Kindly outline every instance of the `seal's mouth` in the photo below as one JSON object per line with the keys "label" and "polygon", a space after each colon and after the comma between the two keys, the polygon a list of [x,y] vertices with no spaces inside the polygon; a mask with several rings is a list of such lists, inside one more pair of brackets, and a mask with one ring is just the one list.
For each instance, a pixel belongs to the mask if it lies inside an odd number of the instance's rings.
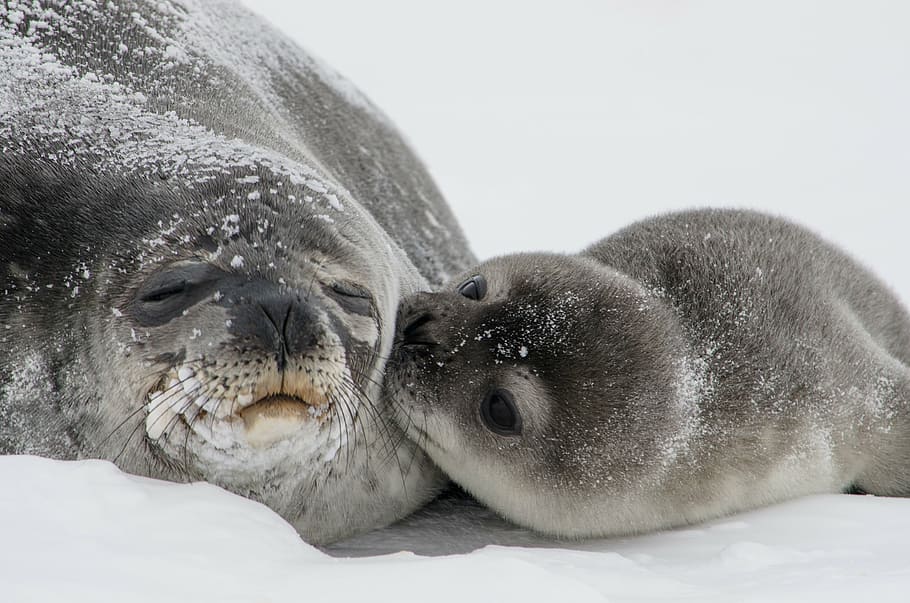
{"label": "seal's mouth", "polygon": [[281,394],[265,396],[251,405],[241,408],[237,413],[243,421],[248,442],[256,446],[266,446],[279,440],[287,438],[297,431],[300,426],[313,419],[323,419],[328,408],[328,403],[316,407],[300,397]]}
{"label": "seal's mouth", "polygon": [[286,376],[282,379],[261,379],[257,382],[235,378],[233,386],[224,376],[210,374],[184,366],[169,371],[148,394],[146,429],[148,436],[153,440],[164,438],[177,427],[189,428],[218,447],[246,443],[256,447],[264,447],[291,436],[310,423],[320,424],[328,419],[331,402],[330,393],[318,387],[303,375]]}
{"label": "seal's mouth", "polygon": [[303,399],[299,397],[280,394],[267,396],[248,406],[242,408],[238,411],[241,417],[254,413],[272,416],[282,416],[295,415],[301,412],[305,412],[312,406]]}

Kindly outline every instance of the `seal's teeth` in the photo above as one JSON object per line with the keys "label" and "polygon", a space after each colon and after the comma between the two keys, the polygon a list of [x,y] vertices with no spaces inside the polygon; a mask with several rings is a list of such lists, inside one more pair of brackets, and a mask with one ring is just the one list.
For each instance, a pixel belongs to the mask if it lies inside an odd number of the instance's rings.
{"label": "seal's teeth", "polygon": [[192,368],[184,366],[179,368],[177,375],[180,381],[184,381],[194,376],[196,372]]}
{"label": "seal's teeth", "polygon": [[237,396],[237,403],[242,407],[248,406],[253,402],[253,398],[252,394],[246,393],[242,393]]}
{"label": "seal's teeth", "polygon": [[176,386],[180,385],[180,381],[178,379],[172,378],[168,381],[168,385],[167,389],[169,390]]}
{"label": "seal's teeth", "polygon": [[201,382],[193,377],[182,380],[182,386],[184,393],[189,394],[193,392],[201,387]]}

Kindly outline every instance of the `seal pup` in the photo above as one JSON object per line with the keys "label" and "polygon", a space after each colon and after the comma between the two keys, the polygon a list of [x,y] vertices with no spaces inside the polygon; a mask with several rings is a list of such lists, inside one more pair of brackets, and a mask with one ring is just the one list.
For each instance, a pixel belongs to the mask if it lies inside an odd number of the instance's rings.
{"label": "seal pup", "polygon": [[396,392],[397,421],[450,477],[507,519],[547,534],[571,538],[617,536],[688,524],[802,495],[856,489],[877,495],[910,495],[910,319],[898,300],[878,279],[838,249],[803,228],[781,219],[748,211],[706,210],[678,213],[637,222],[576,255],[522,254],[492,259],[459,276],[441,292],[415,294],[401,305],[395,358],[387,378]]}
{"label": "seal pup", "polygon": [[172,480],[206,480],[273,507],[311,543],[324,543],[391,522],[424,503],[445,482],[441,474],[387,417],[379,394],[400,296],[440,283],[474,261],[457,224],[426,171],[386,118],[352,86],[237,4],[223,2],[126,0],[115,3],[13,2],[0,4],[0,452],[67,458],[107,458],[129,472]]}

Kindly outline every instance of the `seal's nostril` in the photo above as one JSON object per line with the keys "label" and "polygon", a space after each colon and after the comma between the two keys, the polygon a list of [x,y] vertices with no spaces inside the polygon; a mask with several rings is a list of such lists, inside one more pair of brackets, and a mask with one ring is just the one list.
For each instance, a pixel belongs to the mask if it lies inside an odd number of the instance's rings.
{"label": "seal's nostril", "polygon": [[[313,301],[301,301],[296,292],[285,292],[277,291],[267,283],[260,283],[257,291],[252,291],[247,297],[237,298],[238,302],[232,306],[229,329],[232,336],[246,346],[274,356],[279,373],[285,371],[291,359],[301,357],[313,352],[319,343],[322,330],[318,316],[318,309]],[[227,299],[233,299],[233,291],[229,291]]]}
{"label": "seal's nostril", "polygon": [[287,357],[290,353],[287,340],[287,323],[293,307],[293,302],[280,297],[271,297],[260,301],[258,305],[268,322],[274,328],[276,360],[278,371],[282,372],[286,369]]}
{"label": "seal's nostril", "polygon": [[426,326],[435,319],[431,313],[423,313],[418,315],[406,325],[402,332],[403,345],[418,346],[432,346],[437,345]]}

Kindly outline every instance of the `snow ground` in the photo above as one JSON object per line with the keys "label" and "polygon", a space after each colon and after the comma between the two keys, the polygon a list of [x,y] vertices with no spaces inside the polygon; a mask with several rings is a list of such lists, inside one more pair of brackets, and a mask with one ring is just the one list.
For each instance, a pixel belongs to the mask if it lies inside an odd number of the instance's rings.
{"label": "snow ground", "polygon": [[[336,554],[386,553],[362,558],[333,558],[303,543],[289,525],[265,507],[206,484],[179,485],[126,475],[102,461],[62,462],[23,456],[0,458],[0,476],[9,485],[0,495],[0,582],[3,602],[141,602],[224,601],[278,602],[393,601],[397,602],[534,601],[726,602],[745,601],[907,601],[910,572],[905,536],[910,533],[908,501],[860,496],[816,496],[687,529],[637,538],[569,544],[540,541],[476,508],[441,509],[343,547]],[[401,546],[427,553],[455,550],[474,552],[427,557],[399,551]],[[493,542],[510,546],[479,546]]]}
{"label": "snow ground", "polygon": [[[895,2],[774,1],[749,5],[712,0],[590,3],[574,0],[557,3],[460,2],[448,8],[416,1],[295,3],[259,0],[249,4],[359,85],[395,121],[428,163],[481,257],[525,249],[575,250],[630,221],[659,211],[705,204],[750,206],[791,216],[846,246],[910,301],[910,274],[905,265],[905,223],[910,211],[910,36],[910,4]],[[17,456],[0,461],[0,601],[397,601],[804,601],[910,601],[910,501],[856,496],[815,496],[687,529],[630,539],[572,544],[542,541],[473,506],[442,504],[402,524],[337,546],[333,558],[301,542],[291,528],[266,508],[207,485],[174,485],[128,476],[101,462],[65,463]]]}

